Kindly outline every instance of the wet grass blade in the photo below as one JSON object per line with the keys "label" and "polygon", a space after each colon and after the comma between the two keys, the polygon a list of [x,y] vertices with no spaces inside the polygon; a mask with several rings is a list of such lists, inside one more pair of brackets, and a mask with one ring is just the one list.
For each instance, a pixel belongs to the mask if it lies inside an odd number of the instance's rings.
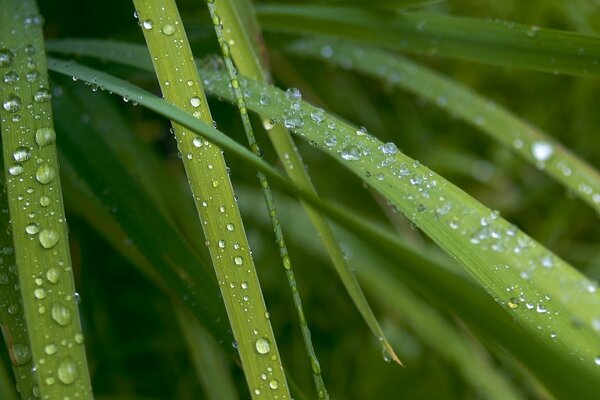
{"label": "wet grass blade", "polygon": [[[270,75],[265,66],[268,62],[260,60],[262,37],[259,26],[255,18],[253,4],[248,1],[217,0],[214,4],[222,15],[229,28],[223,31],[225,42],[232,41],[237,44],[230,49],[230,54],[241,74],[261,82],[267,82]],[[340,247],[327,221],[318,211],[305,204],[305,209],[328,251],[332,263],[346,290],[367,324],[390,358],[401,365],[400,361],[385,336],[354,275],[348,266]],[[290,134],[284,125],[285,121],[281,124],[272,124],[267,116],[262,116],[263,124],[283,166],[294,183],[305,190],[316,194],[316,190],[306,169],[301,156]],[[318,388],[317,392],[323,392],[323,398],[327,396],[316,357],[313,351],[310,357],[313,368],[313,375]],[[298,102],[302,96],[297,89],[289,89],[287,93],[288,98]],[[246,22],[245,26],[242,21]]]}
{"label": "wet grass blade", "polygon": [[[0,216],[0,303],[0,325],[5,344],[8,351],[16,384],[17,392],[32,394],[36,383],[31,370],[32,364],[29,337],[22,305],[22,299],[16,266],[10,218],[8,211],[8,202],[5,184],[4,173],[0,177],[0,207],[1,211]],[[11,384],[5,387],[0,380],[0,393],[10,399],[16,397],[8,394],[12,385],[11,379],[6,379]],[[7,393],[1,393],[4,389]]]}
{"label": "wet grass blade", "polygon": [[[513,226],[428,169],[367,134],[340,121],[336,121],[335,142],[323,134],[317,123],[304,117],[303,125],[295,129],[298,134],[313,142],[360,176],[366,176],[367,182],[379,190],[472,274],[501,305],[541,345],[549,348],[591,385],[598,382],[596,364],[599,338],[592,326],[596,308],[587,306],[599,302],[595,284]],[[257,157],[214,129],[161,100],[131,85],[95,70],[73,64],[53,60],[50,65],[54,70],[92,82],[96,79],[119,95],[129,95],[136,101],[185,125],[227,148],[231,154],[241,157],[260,169],[287,191],[298,194],[314,205],[318,204],[338,221],[359,231],[368,231],[381,247],[397,247],[387,236],[378,234],[378,230],[362,224],[351,215],[344,214],[340,209],[322,203],[312,195],[287,183],[279,174]],[[283,92],[248,80],[248,102],[250,109],[270,115],[275,119],[282,118],[291,105]],[[207,90],[224,98],[232,98],[228,88],[219,77],[213,76],[206,70]],[[260,99],[266,89],[271,97],[270,107],[261,106]],[[301,110],[309,115],[315,109],[303,102]]]}
{"label": "wet grass blade", "polygon": [[[246,45],[243,38],[249,38],[248,34],[240,31],[241,27],[232,4],[219,2],[207,1],[208,10],[214,25],[234,97],[244,128],[249,146],[253,153],[262,158],[262,152],[259,148],[255,138],[242,91],[239,85],[238,73],[233,61],[229,43],[237,43],[236,49]],[[320,365],[312,343],[310,331],[307,322],[293,268],[293,264],[290,257],[278,216],[270,185],[266,176],[260,170],[257,175],[262,191],[278,248],[298,318],[305,347],[309,360],[319,398],[330,399],[322,378]],[[221,11],[229,10],[224,19],[220,18],[217,8]],[[237,66],[244,72],[244,63],[238,58]],[[229,4],[230,7],[222,7],[221,4]],[[250,58],[255,54],[249,54]]]}
{"label": "wet grass blade", "polygon": [[[248,385],[252,397],[265,396],[290,397],[283,368],[249,247],[221,149],[216,145],[191,134],[182,126],[173,121],[173,128],[199,216],[203,228],[214,269],[217,277]],[[173,1],[134,0],[138,19],[142,28],[164,98],[168,101],[176,104],[206,123],[213,124],[210,112],[179,13]],[[268,373],[268,379],[262,379],[261,374]]]}
{"label": "wet grass blade", "polygon": [[28,330],[32,366],[38,382],[38,395],[43,398],[60,398],[77,396],[81,399],[91,399],[92,395],[74,282],[60,181],[48,81],[40,15],[34,1],[3,0],[0,9],[0,69],[6,78],[0,88],[2,103],[0,114],[6,184],[16,260],[22,297],[22,304]]}
{"label": "wet grass blade", "polygon": [[[352,69],[373,77],[384,80],[394,86],[410,91],[469,123],[505,146],[512,149],[522,157],[558,181],[600,213],[600,174],[589,165],[544,132],[519,118],[508,110],[453,80],[423,66],[389,52],[350,43],[319,39],[299,40],[287,48],[293,54],[319,59],[325,62]],[[323,48],[327,51],[324,58]]]}
{"label": "wet grass blade", "polygon": [[266,29],[285,32],[308,34],[321,34],[353,40],[384,48],[420,54],[433,55],[463,59],[493,65],[596,78],[600,76],[600,37],[542,28],[494,20],[485,21],[476,19],[417,12],[408,12],[396,14],[348,7],[272,5],[263,5],[257,8],[261,23]]}

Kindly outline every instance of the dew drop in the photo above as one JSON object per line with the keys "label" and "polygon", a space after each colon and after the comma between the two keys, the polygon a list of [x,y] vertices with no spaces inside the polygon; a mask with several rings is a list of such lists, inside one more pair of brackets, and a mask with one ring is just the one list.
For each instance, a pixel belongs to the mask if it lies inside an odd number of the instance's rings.
{"label": "dew drop", "polygon": [[225,248],[225,244],[226,244],[225,240],[219,240],[218,243],[219,248]]}
{"label": "dew drop", "polygon": [[23,173],[23,169],[24,170],[22,165],[18,163],[14,163],[16,164],[12,164],[9,168],[8,171],[10,175],[17,176]]}
{"label": "dew drop", "polygon": [[10,85],[15,84],[19,79],[19,78],[18,74],[13,71],[8,71],[3,77],[3,82]]}
{"label": "dew drop", "polygon": [[511,298],[508,302],[507,304],[510,309],[515,309],[519,307],[519,300],[515,298]]}
{"label": "dew drop", "polygon": [[82,333],[78,333],[74,335],[74,339],[75,343],[79,344],[83,344],[84,340],[84,335]]}
{"label": "dew drop", "polygon": [[393,155],[397,153],[399,151],[398,150],[395,144],[391,142],[389,142],[381,146],[381,148],[382,152],[386,155]]}
{"label": "dew drop", "polygon": [[44,128],[40,128],[36,131],[35,136],[35,140],[38,146],[42,147],[51,144],[55,142],[56,138],[56,134],[53,128],[46,127]]}
{"label": "dew drop", "polygon": [[51,95],[49,90],[45,88],[41,88],[43,89],[38,89],[34,94],[33,96],[35,101],[39,103],[46,102],[50,100],[51,99]]}
{"label": "dew drop", "polygon": [[235,228],[233,224],[231,223],[229,223],[226,225],[226,229],[231,232],[234,231]]}
{"label": "dew drop", "polygon": [[48,184],[53,181],[56,175],[55,169],[47,163],[43,163],[45,164],[40,165],[37,170],[36,173],[36,180],[42,184]]}
{"label": "dew drop", "polygon": [[245,290],[248,289],[248,283],[246,282],[242,282],[240,285],[241,288]]}
{"label": "dew drop", "polygon": [[325,112],[323,109],[319,108],[315,108],[311,113],[310,115],[312,120],[318,124],[320,124],[324,121],[325,117]]}
{"label": "dew drop", "polygon": [[333,147],[337,145],[337,138],[333,135],[329,135],[325,137],[325,139],[324,144],[328,147]]}
{"label": "dew drop", "polygon": [[46,291],[42,288],[37,288],[34,290],[34,294],[35,298],[40,299],[44,299],[46,296]]}
{"label": "dew drop", "polygon": [[300,92],[299,89],[295,88],[290,88],[286,90],[286,98],[290,101],[296,102],[300,101],[302,97]]}
{"label": "dew drop", "polygon": [[153,27],[153,21],[150,19],[148,19],[144,21],[143,20],[142,27],[147,30],[151,30]]}
{"label": "dew drop", "polygon": [[260,354],[265,354],[269,353],[270,349],[270,342],[268,339],[263,337],[256,340],[255,345],[256,351]]}
{"label": "dew drop", "polygon": [[361,156],[359,148],[353,145],[345,147],[342,151],[341,155],[344,160],[353,161],[359,160]]}
{"label": "dew drop", "polygon": [[52,306],[51,314],[52,318],[55,322],[61,326],[67,326],[71,323],[72,317],[72,313],[70,309],[63,305],[55,302]]}
{"label": "dew drop", "polygon": [[53,247],[57,244],[59,240],[59,236],[57,232],[52,229],[49,228],[41,230],[38,236],[40,244],[46,249],[49,249]]}
{"label": "dew drop", "polygon": [[242,265],[243,263],[243,258],[241,256],[238,256],[234,257],[234,263],[237,265]]}
{"label": "dew drop", "polygon": [[192,140],[192,144],[196,147],[198,148],[202,147],[203,143],[202,139],[200,137],[196,137]]}
{"label": "dew drop", "polygon": [[194,107],[196,108],[200,106],[201,102],[200,98],[198,97],[192,97],[190,100],[190,104]]}
{"label": "dew drop", "polygon": [[36,223],[31,223],[27,225],[25,229],[26,233],[30,234],[31,235],[37,234],[40,230],[39,225]]}
{"label": "dew drop", "polygon": [[11,351],[13,357],[11,358],[14,364],[14,365],[18,366],[23,365],[30,361],[31,357],[31,353],[30,349],[27,345],[19,344],[15,344],[12,348],[12,353]]}
{"label": "dew drop", "polygon": [[175,29],[174,25],[170,24],[165,24],[162,29],[162,33],[168,36],[174,35]]}
{"label": "dew drop", "polygon": [[545,161],[552,156],[554,150],[552,144],[545,141],[539,141],[533,143],[532,148],[532,153],[535,159],[541,162]]}
{"label": "dew drop", "polygon": [[51,201],[51,199],[47,196],[41,196],[39,202],[41,206],[46,207],[50,205]]}
{"label": "dew drop", "polygon": [[14,113],[15,112],[19,111],[21,107],[21,98],[13,94],[7,97],[3,102],[3,108],[8,112]]}
{"label": "dew drop", "polygon": [[53,355],[57,353],[58,349],[58,347],[54,344],[53,343],[46,345],[44,348],[44,350],[47,355]]}
{"label": "dew drop", "polygon": [[11,66],[13,62],[15,55],[12,51],[6,48],[2,48],[1,50],[0,48],[0,67],[5,68]]}
{"label": "dew drop", "polygon": [[59,365],[57,371],[58,378],[63,384],[68,385],[74,383],[78,376],[78,370],[76,365],[72,358],[68,357],[64,359]]}
{"label": "dew drop", "polygon": [[278,380],[274,379],[269,382],[269,387],[274,390],[278,389],[279,388],[279,384]]}
{"label": "dew drop", "polygon": [[599,355],[595,357],[594,361],[596,365],[600,366],[600,355]]}
{"label": "dew drop", "polygon": [[46,278],[50,283],[57,284],[60,279],[60,271],[55,268],[50,268],[46,273]]}
{"label": "dew drop", "polygon": [[14,160],[18,162],[23,162],[29,160],[31,157],[31,153],[28,148],[24,146],[20,146],[14,151],[13,156]]}

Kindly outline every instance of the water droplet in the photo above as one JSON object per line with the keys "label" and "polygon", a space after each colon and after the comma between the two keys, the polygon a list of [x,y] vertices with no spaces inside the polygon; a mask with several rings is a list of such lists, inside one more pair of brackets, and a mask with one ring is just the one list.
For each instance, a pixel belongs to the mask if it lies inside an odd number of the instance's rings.
{"label": "water droplet", "polygon": [[510,309],[514,309],[518,308],[519,304],[519,300],[515,298],[511,298],[508,302],[507,304]]}
{"label": "water droplet", "polygon": [[54,129],[47,127],[43,128],[39,128],[36,132],[35,135],[35,140],[38,146],[42,147],[51,144],[55,142],[56,138],[56,134]]}
{"label": "water droplet", "polygon": [[26,233],[31,234],[29,235],[37,234],[40,230],[39,225],[36,223],[31,223],[27,225],[25,229]]}
{"label": "water droplet", "polygon": [[596,365],[600,366],[600,355],[599,355],[595,357],[594,361]]}
{"label": "water droplet", "polygon": [[226,229],[231,232],[234,231],[235,228],[233,224],[231,223],[229,223],[226,225]]}
{"label": "water droplet", "polygon": [[290,101],[295,102],[299,102],[301,99],[302,98],[301,93],[298,88],[290,88],[286,90],[286,98]]}
{"label": "water droplet", "polygon": [[312,120],[316,122],[317,124],[321,124],[324,121],[325,117],[325,112],[323,109],[319,108],[315,108],[311,113],[310,115]]}
{"label": "water droplet", "polygon": [[74,383],[78,376],[78,370],[76,365],[72,358],[66,356],[59,365],[57,370],[57,374],[59,379],[63,384],[68,385]]}
{"label": "water droplet", "polygon": [[15,163],[10,166],[8,170],[11,175],[16,176],[17,176],[23,173],[24,170],[22,165],[18,163]]}
{"label": "water droplet", "polygon": [[34,294],[35,298],[40,299],[44,299],[46,296],[46,291],[42,288],[37,288],[34,290]]}
{"label": "water droplet", "polygon": [[361,156],[360,151],[360,150],[357,146],[351,145],[342,149],[341,155],[344,160],[353,161],[359,160]]}
{"label": "water droplet", "polygon": [[20,146],[14,151],[13,156],[14,160],[18,162],[23,162],[28,160],[31,158],[31,154],[28,148],[24,146]]}
{"label": "water droplet", "polygon": [[51,99],[51,95],[49,90],[45,88],[41,88],[36,91],[33,96],[35,101],[40,103],[49,101]]}
{"label": "water droplet", "polygon": [[279,384],[278,380],[274,379],[269,382],[269,387],[274,390],[278,389],[279,388]]}
{"label": "water droplet", "polygon": [[241,288],[245,290],[248,289],[248,283],[246,282],[242,282],[240,285]]}
{"label": "water droplet", "polygon": [[60,279],[60,273],[58,269],[54,268],[50,268],[46,273],[46,278],[50,283],[57,284]]}
{"label": "water droplet", "polygon": [[200,98],[198,97],[192,97],[190,100],[190,104],[194,107],[196,108],[200,106],[201,102]]}
{"label": "water droplet", "polygon": [[399,151],[398,150],[395,144],[391,142],[389,142],[381,146],[381,148],[382,152],[386,155],[393,155],[397,153]]}
{"label": "water droplet", "polygon": [[171,24],[167,24],[163,26],[162,31],[164,35],[170,36],[174,34],[175,30],[175,29],[174,25]]}
{"label": "water droplet", "polygon": [[23,365],[30,361],[31,357],[31,352],[29,346],[21,344],[15,344],[12,348],[11,355],[12,355],[11,359],[16,366]]}
{"label": "water droplet", "polygon": [[39,201],[41,206],[46,207],[50,205],[51,201],[51,199],[47,196],[41,196]]}
{"label": "water droplet", "polygon": [[192,140],[192,144],[196,147],[198,148],[202,147],[203,143],[203,141],[200,137],[196,137]]}
{"label": "water droplet", "polygon": [[545,161],[552,156],[554,150],[552,144],[544,141],[533,142],[532,149],[532,153],[535,159],[541,162]]}
{"label": "water droplet", "polygon": [[84,335],[81,333],[77,333],[76,335],[75,333],[74,339],[75,343],[79,344],[83,344],[84,340]]}
{"label": "water droplet", "polygon": [[151,30],[153,27],[153,21],[150,19],[148,19],[144,21],[143,20],[142,27],[147,30]]}
{"label": "water droplet", "polygon": [[234,263],[237,265],[242,265],[243,263],[243,258],[241,256],[238,256],[234,257]]}
{"label": "water droplet", "polygon": [[5,68],[11,66],[14,59],[15,55],[12,51],[6,48],[2,48],[1,50],[0,48],[0,67]]}
{"label": "water droplet", "polygon": [[3,108],[8,112],[14,113],[15,112],[19,111],[21,107],[21,101],[20,97],[17,96],[13,94],[9,95],[5,101],[3,101]]}
{"label": "water droplet", "polygon": [[61,326],[67,326],[71,323],[72,317],[72,313],[70,309],[63,305],[55,302],[52,306],[51,314],[54,321]]}
{"label": "water droplet", "polygon": [[56,175],[55,169],[50,165],[47,163],[43,163],[45,164],[40,165],[37,170],[36,173],[36,180],[42,184],[47,184],[53,181]]}
{"label": "water droplet", "polygon": [[49,249],[53,247],[57,244],[59,240],[59,236],[57,232],[53,229],[47,228],[48,229],[43,229],[39,234],[38,238],[40,243],[45,249]]}
{"label": "water droplet", "polygon": [[328,147],[333,147],[337,145],[337,138],[333,135],[329,135],[325,137],[325,139],[324,144]]}
{"label": "water droplet", "polygon": [[256,351],[260,354],[264,354],[262,355],[269,353],[270,349],[270,341],[266,338],[263,337],[256,340],[255,345]]}
{"label": "water droplet", "polygon": [[3,77],[3,82],[10,85],[15,84],[19,79],[19,78],[18,74],[13,71],[8,71]]}
{"label": "water droplet", "polygon": [[291,268],[291,262],[290,257],[286,254],[283,258],[283,265],[286,270],[290,270]]}
{"label": "water droplet", "polygon": [[53,343],[46,345],[44,348],[44,350],[47,355],[53,355],[57,353],[58,349],[58,347],[54,344]]}
{"label": "water droplet", "polygon": [[225,244],[226,244],[225,240],[219,240],[218,243],[219,248],[225,248]]}
{"label": "water droplet", "polygon": [[35,82],[36,81],[40,78],[40,74],[36,69],[32,69],[26,73],[26,80],[31,83]]}

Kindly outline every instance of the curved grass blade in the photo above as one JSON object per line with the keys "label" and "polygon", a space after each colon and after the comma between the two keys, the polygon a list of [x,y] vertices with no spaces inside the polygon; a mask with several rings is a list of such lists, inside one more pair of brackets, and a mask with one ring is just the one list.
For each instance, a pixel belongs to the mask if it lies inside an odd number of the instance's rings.
{"label": "curved grass blade", "polygon": [[[268,82],[268,72],[261,63],[258,54],[262,36],[258,24],[253,17],[254,10],[251,2],[247,1],[216,0],[214,4],[222,15],[229,28],[223,32],[224,37],[226,42],[232,41],[238,45],[231,47],[230,54],[241,74],[261,82]],[[355,276],[350,269],[328,223],[318,211],[305,204],[305,209],[327,249],[334,267],[346,290],[370,329],[381,344],[383,349],[392,360],[402,365],[384,334],[358,283]],[[301,156],[288,130],[280,124],[273,124],[269,122],[267,117],[263,117],[263,124],[283,166],[294,183],[306,190],[316,194],[316,190],[306,169]],[[327,398],[327,394],[321,377],[319,365],[315,355],[311,353],[311,362],[313,366],[313,374],[319,393],[323,390],[323,397]],[[289,98],[299,101],[301,96],[298,90],[290,89],[287,94]],[[243,25],[237,13],[239,7],[241,14],[246,14],[245,19],[247,26]],[[237,7],[241,4],[246,4],[246,6]],[[249,38],[255,38],[254,42]]]}
{"label": "curved grass blade", "polygon": [[520,119],[509,111],[458,83],[421,65],[389,52],[345,42],[317,39],[296,41],[287,48],[293,54],[319,59],[325,62],[350,68],[370,76],[382,79],[394,86],[408,90],[428,100],[464,120],[507,147],[512,149],[525,159],[561,183],[600,213],[600,174],[589,165],[542,131]]}
{"label": "curved grass blade", "polygon": [[600,37],[548,29],[494,20],[485,21],[476,19],[417,12],[408,12],[397,14],[347,7],[331,7],[278,5],[262,5],[257,8],[260,21],[266,29],[285,32],[308,34],[321,34],[353,40],[385,48],[413,53],[458,58],[492,65],[595,78],[600,77]]}
{"label": "curved grass blade", "polygon": [[[434,239],[441,241],[442,247],[470,270],[492,295],[499,294],[498,301],[526,330],[534,342],[547,349],[548,353],[561,359],[560,370],[576,371],[579,381],[585,380],[588,386],[583,389],[580,384],[569,386],[569,390],[584,395],[599,384],[594,354],[597,350],[598,337],[591,326],[596,314],[596,307],[589,307],[597,302],[596,284],[588,280],[567,264],[458,189],[416,162],[399,164],[399,182],[389,188],[403,189],[407,196],[397,201],[394,192],[379,184],[386,196],[404,207],[415,207],[414,212],[407,214],[428,231]],[[169,104],[134,86],[98,71],[68,62],[53,60],[49,63],[53,70],[90,82],[102,81],[105,86],[117,94],[131,96],[135,101],[204,135],[261,170],[284,189],[323,209],[337,221],[358,232],[370,232],[363,237],[380,248],[405,255],[404,247],[388,235],[337,207],[324,203],[310,193],[291,185],[267,164],[229,138]],[[285,94],[277,89],[266,87],[253,81],[247,81],[249,93],[261,93],[268,89],[272,102],[272,109],[260,105],[260,95],[250,96],[247,100],[251,109],[280,118],[287,109]],[[384,145],[359,130],[357,135],[354,129],[340,121],[336,121],[336,131],[350,141],[355,140],[364,145],[365,138],[371,146],[378,144],[372,155],[387,158],[378,147]],[[222,81],[218,72],[213,75],[206,71],[208,90],[222,97],[232,99],[229,89]],[[348,154],[357,154],[339,141],[333,153],[339,158],[357,163],[343,163],[354,169],[369,159],[347,160]],[[317,143],[323,139],[318,126],[305,119],[305,125],[299,133]],[[546,379],[546,383],[564,393],[565,383],[552,382],[548,371],[558,366],[540,365],[539,371]],[[498,248],[493,245],[498,233],[504,234],[505,251],[494,254]],[[508,268],[495,264],[502,256],[512,261]],[[527,341],[506,344],[521,349],[529,347]],[[516,292],[507,302],[505,280],[510,281],[508,290]],[[432,213],[431,203],[444,200],[444,204]],[[538,262],[550,259],[552,265],[538,268]],[[452,208],[463,201],[468,202],[468,207]],[[394,158],[410,160],[401,153],[395,153]],[[405,186],[419,184],[417,188],[405,188],[401,183],[405,178]],[[460,291],[472,292],[472,288],[462,285]],[[314,110],[310,105],[303,104],[304,111]],[[371,179],[368,183],[384,182],[375,174],[376,182]],[[447,281],[459,282],[450,275],[446,275]],[[541,303],[535,303],[537,296],[544,296]],[[493,275],[486,269],[489,264],[493,267]],[[458,229],[460,238],[450,233]],[[446,203],[455,200],[449,210]],[[331,153],[330,146],[320,144]],[[387,182],[393,182],[395,178],[388,176]],[[555,275],[560,275],[558,286]],[[455,217],[457,211],[463,220]],[[481,260],[489,257],[494,261]],[[480,243],[471,242],[472,238]]]}
{"label": "curved grass blade", "polygon": [[[8,210],[8,202],[4,177],[4,172],[0,177],[0,277],[0,327],[12,366],[17,391],[23,395],[33,394],[36,382],[31,371],[32,364],[29,337],[22,305],[22,296],[19,287],[16,267],[11,225]],[[3,381],[10,385],[6,388],[1,380],[0,398],[16,398],[11,393],[12,382],[9,378]]]}
{"label": "curved grass blade", "polygon": [[[253,398],[260,396],[286,398],[290,397],[285,375],[270,322],[242,221],[234,198],[234,194],[221,149],[214,144],[191,135],[180,125],[173,121],[173,130],[180,150],[183,155],[183,162],[206,239],[214,269],[217,277],[248,385]],[[145,0],[134,0],[138,16],[153,62],[163,95],[166,100],[178,105],[206,123],[212,124],[212,118],[177,7],[172,0],[157,1]],[[262,379],[261,374],[268,374],[268,379]]]}
{"label": "curved grass blade", "polygon": [[[310,332],[302,305],[302,302],[293,270],[293,265],[289,255],[283,232],[280,224],[269,182],[266,176],[260,170],[257,175],[263,194],[281,259],[286,275],[299,322],[304,343],[309,358],[317,392],[319,398],[330,399],[321,375],[320,365],[313,346]],[[208,0],[207,4],[222,53],[234,97],[243,125],[250,148],[257,157],[263,157],[255,138],[243,95],[239,83],[237,70],[233,63],[229,45],[231,41],[226,39],[224,32],[236,31],[240,25],[231,22],[233,15],[227,15],[228,18],[222,20],[217,12],[217,4],[213,1]],[[234,41],[243,37],[249,37],[245,35],[233,35]],[[235,10],[229,8],[230,12]],[[236,46],[240,48],[240,43]],[[238,67],[243,64],[238,63]]]}
{"label": "curved grass blade", "polygon": [[42,19],[33,0],[2,0],[0,10],[0,71],[8,77],[0,87],[1,108],[0,114],[7,193],[14,240],[14,247],[24,310],[29,336],[30,350],[39,396],[45,398],[77,397],[83,400],[93,398],[77,304],[60,181],[54,131],[41,24]]}

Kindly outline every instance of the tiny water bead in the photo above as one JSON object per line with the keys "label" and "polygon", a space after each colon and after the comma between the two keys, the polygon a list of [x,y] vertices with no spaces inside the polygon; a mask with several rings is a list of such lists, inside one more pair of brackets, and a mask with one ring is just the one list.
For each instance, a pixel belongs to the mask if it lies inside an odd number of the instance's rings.
{"label": "tiny water bead", "polygon": [[24,146],[19,146],[13,153],[13,157],[15,161],[19,162],[23,162],[29,160],[31,157],[31,153],[28,148]]}
{"label": "tiny water bead", "polygon": [[45,88],[43,88],[36,91],[33,96],[35,101],[39,103],[46,102],[50,100],[51,99],[51,95],[49,90]]}
{"label": "tiny water bead", "polygon": [[12,164],[9,168],[8,171],[10,175],[17,176],[23,173],[24,169],[22,165],[18,163],[14,163],[16,164]]}
{"label": "tiny water bead", "polygon": [[15,56],[14,52],[9,49],[5,48],[1,48],[3,49],[0,49],[0,67],[2,68],[6,68],[11,66],[13,62]]}
{"label": "tiny water bead", "polygon": [[66,385],[70,385],[75,382],[78,376],[78,369],[73,359],[67,356],[59,365],[57,372],[58,378],[62,383]]}
{"label": "tiny water bead", "polygon": [[48,228],[40,231],[38,238],[40,243],[44,249],[50,249],[57,244],[59,240],[59,236],[57,232],[52,229]]}
{"label": "tiny water bead", "polygon": [[233,232],[235,228],[233,224],[232,223],[228,223],[226,226],[226,229],[231,232]]}
{"label": "tiny water bead", "polygon": [[200,98],[198,97],[192,97],[190,100],[190,104],[194,107],[196,108],[200,106],[201,102]]}
{"label": "tiny water bead", "polygon": [[45,163],[41,165],[37,168],[36,175],[36,180],[42,184],[47,184],[51,183],[54,179],[56,175],[55,168],[48,164],[49,163]]}
{"label": "tiny water bead", "polygon": [[39,202],[41,206],[46,207],[50,205],[51,201],[50,197],[46,196],[41,196]]}
{"label": "tiny water bead", "polygon": [[45,353],[48,355],[53,355],[57,353],[58,351],[58,347],[54,344],[53,343],[46,345],[44,348]]}
{"label": "tiny water bead", "polygon": [[71,323],[72,319],[72,313],[70,309],[63,305],[59,303],[52,304],[51,314],[52,318],[58,325],[63,326],[67,326]]}
{"label": "tiny water bead", "polygon": [[300,90],[296,88],[290,88],[286,90],[286,96],[287,100],[294,102],[299,102],[302,98]]}
{"label": "tiny water bead", "polygon": [[255,345],[256,351],[260,354],[266,354],[270,352],[270,341],[266,338],[263,337],[256,340]]}
{"label": "tiny water bead", "polygon": [[21,108],[21,98],[13,94],[11,94],[4,100],[2,105],[5,110],[5,111],[13,113],[19,111]]}
{"label": "tiny water bead", "polygon": [[47,127],[39,128],[35,133],[35,140],[38,146],[43,147],[53,143],[56,141],[56,134],[54,129]]}
{"label": "tiny water bead", "polygon": [[41,288],[36,288],[34,291],[34,297],[37,299],[41,299],[39,300],[46,298],[46,293],[45,289]]}
{"label": "tiny water bead", "polygon": [[234,258],[234,263],[239,266],[243,264],[243,258],[241,256],[237,256],[235,257]]}
{"label": "tiny water bead", "polygon": [[23,365],[31,360],[31,352],[29,346],[21,344],[16,344],[12,346],[11,357],[13,364],[17,366]]}
{"label": "tiny water bead", "polygon": [[151,19],[147,19],[142,22],[142,25],[143,29],[147,30],[151,30],[153,27],[153,21]]}
{"label": "tiny water bead", "polygon": [[356,161],[360,159],[361,155],[360,150],[357,146],[351,145],[343,148],[341,153],[341,157],[345,160],[350,161]]}
{"label": "tiny water bead", "polygon": [[534,158],[539,161],[543,162],[550,158],[553,155],[554,151],[552,144],[548,142],[544,141],[537,141],[532,144],[532,153]]}
{"label": "tiny water bead", "polygon": [[380,148],[385,155],[393,155],[397,153],[398,151],[397,147],[394,143],[390,142],[388,142],[381,146]]}
{"label": "tiny water bead", "polygon": [[46,273],[46,278],[50,283],[57,284],[60,279],[60,273],[58,269],[54,268],[50,268]]}
{"label": "tiny water bead", "polygon": [[278,380],[274,379],[272,379],[269,383],[269,387],[274,390],[278,389],[279,388],[279,384]]}
{"label": "tiny water bead", "polygon": [[168,36],[170,36],[174,34],[175,32],[175,26],[171,24],[165,24],[162,29],[162,33]]}
{"label": "tiny water bead", "polygon": [[37,234],[40,230],[40,228],[38,224],[34,222],[29,224],[25,227],[25,230],[27,234],[32,235]]}
{"label": "tiny water bead", "polygon": [[19,75],[13,71],[10,71],[5,74],[4,74],[2,79],[4,83],[11,85],[16,83],[19,79]]}

